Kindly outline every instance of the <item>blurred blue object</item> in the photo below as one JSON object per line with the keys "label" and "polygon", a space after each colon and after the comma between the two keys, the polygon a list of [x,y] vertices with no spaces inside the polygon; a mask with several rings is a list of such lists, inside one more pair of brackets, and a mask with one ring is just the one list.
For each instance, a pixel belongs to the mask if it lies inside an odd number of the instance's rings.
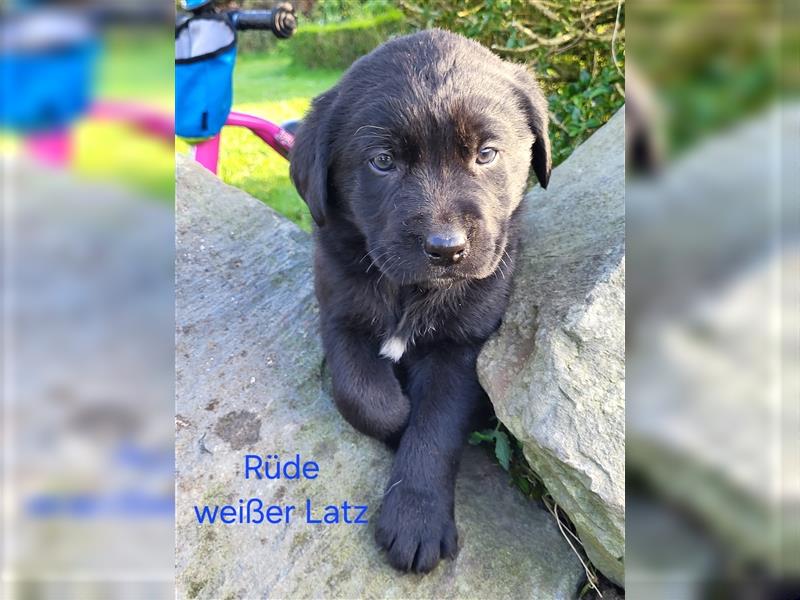
{"label": "blurred blue object", "polygon": [[47,11],[14,16],[2,22],[2,44],[0,48],[0,72],[3,76],[0,91],[0,127],[18,133],[39,132],[64,128],[86,113],[90,106],[93,96],[95,68],[101,45],[89,20],[55,11]]}

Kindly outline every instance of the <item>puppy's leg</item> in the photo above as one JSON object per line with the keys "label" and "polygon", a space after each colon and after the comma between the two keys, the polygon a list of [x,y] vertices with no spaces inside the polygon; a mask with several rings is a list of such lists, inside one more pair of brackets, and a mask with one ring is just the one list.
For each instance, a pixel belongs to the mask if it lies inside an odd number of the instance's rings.
{"label": "puppy's leg", "polygon": [[477,348],[452,346],[438,349],[416,363],[409,371],[409,393],[413,402],[409,423],[400,441],[378,521],[376,539],[387,552],[390,563],[398,569],[428,572],[443,558],[454,556],[457,549],[457,533],[454,517],[454,488],[460,457],[468,435],[482,406],[485,395],[477,379],[475,368]]}
{"label": "puppy's leg", "polygon": [[396,444],[407,424],[410,411],[410,401],[403,393],[389,360],[379,357],[377,343],[366,334],[340,323],[331,323],[323,327],[323,342],[332,377],[334,399],[339,411],[352,426],[363,433],[392,445]]}

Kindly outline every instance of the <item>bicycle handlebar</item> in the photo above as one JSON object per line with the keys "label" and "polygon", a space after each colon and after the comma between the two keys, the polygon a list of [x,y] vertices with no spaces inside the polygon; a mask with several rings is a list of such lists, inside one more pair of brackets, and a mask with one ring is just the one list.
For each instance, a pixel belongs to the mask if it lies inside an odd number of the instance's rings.
{"label": "bicycle handlebar", "polygon": [[248,30],[264,30],[271,31],[277,38],[284,39],[291,37],[297,28],[297,24],[293,7],[289,4],[282,4],[271,10],[241,10],[227,12],[236,29],[241,31]]}

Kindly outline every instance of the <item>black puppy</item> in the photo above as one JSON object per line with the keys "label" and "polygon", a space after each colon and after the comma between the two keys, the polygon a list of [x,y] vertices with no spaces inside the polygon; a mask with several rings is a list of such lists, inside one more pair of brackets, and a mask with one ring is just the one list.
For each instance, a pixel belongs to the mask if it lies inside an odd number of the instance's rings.
{"label": "black puppy", "polygon": [[335,87],[317,98],[298,133],[291,157],[291,177],[314,217],[316,293],[320,304],[322,336],[338,410],[356,429],[390,444],[397,450],[377,526],[377,540],[397,569],[426,572],[458,549],[454,516],[454,484],[463,447],[487,401],[476,374],[476,359],[483,343],[498,327],[507,304],[518,241],[516,222],[531,165],[541,185],[546,187],[551,170],[547,105],[536,82],[522,67],[506,63],[476,43],[445,31],[429,30],[389,41],[356,62]]}

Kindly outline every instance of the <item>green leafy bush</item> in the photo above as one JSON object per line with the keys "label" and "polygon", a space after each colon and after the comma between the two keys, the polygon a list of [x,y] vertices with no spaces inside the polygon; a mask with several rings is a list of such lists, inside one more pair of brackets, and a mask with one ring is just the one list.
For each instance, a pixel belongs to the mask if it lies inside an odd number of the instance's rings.
{"label": "green leafy bush", "polygon": [[413,30],[437,27],[462,34],[481,43],[503,58],[528,65],[536,75],[548,97],[552,119],[551,134],[554,164],[560,163],[586,138],[609,119],[624,102],[624,13],[620,0],[474,0],[457,4],[448,0],[398,0]]}
{"label": "green leafy bush", "polygon": [[291,56],[294,64],[308,68],[346,68],[362,55],[366,54],[390,37],[404,31],[405,19],[403,13],[397,10],[390,10],[378,16],[325,24],[301,23],[296,33],[287,43],[287,51]]}
{"label": "green leafy bush", "polygon": [[395,2],[391,0],[303,0],[299,2],[294,2],[295,8],[299,11],[310,21],[323,24],[363,18],[379,16],[389,10],[396,10]]}

